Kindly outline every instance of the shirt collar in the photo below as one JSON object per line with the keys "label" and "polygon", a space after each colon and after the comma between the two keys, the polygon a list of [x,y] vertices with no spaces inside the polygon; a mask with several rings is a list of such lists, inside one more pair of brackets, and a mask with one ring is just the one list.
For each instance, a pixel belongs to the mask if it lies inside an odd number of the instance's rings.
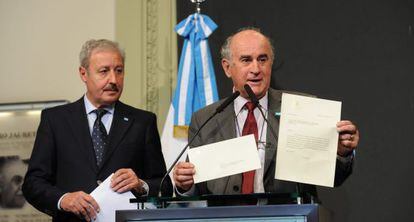
{"label": "shirt collar", "polygon": [[[236,114],[240,112],[243,108],[244,106],[249,100],[241,96],[239,96],[235,99],[234,104],[234,106]],[[259,101],[259,105],[260,103],[261,107],[266,114],[268,107],[268,92],[266,92],[266,93]]]}
{"label": "shirt collar", "polygon": [[[85,93],[84,98],[84,103],[87,115],[88,114],[89,114],[95,110],[98,109],[98,108],[93,105],[87,97]],[[114,112],[114,105],[112,105],[108,106],[104,107],[104,108],[109,114],[113,114]]]}

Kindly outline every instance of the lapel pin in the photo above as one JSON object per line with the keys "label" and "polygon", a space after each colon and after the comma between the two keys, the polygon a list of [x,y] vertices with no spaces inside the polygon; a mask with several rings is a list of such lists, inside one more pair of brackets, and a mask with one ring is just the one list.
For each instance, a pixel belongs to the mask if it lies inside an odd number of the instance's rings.
{"label": "lapel pin", "polygon": [[130,120],[126,117],[122,118],[125,120],[123,121],[128,121]]}

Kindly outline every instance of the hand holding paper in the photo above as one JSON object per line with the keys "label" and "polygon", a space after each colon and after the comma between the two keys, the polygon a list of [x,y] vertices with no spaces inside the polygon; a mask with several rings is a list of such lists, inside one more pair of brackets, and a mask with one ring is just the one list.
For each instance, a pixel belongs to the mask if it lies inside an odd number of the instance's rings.
{"label": "hand holding paper", "polygon": [[114,175],[112,174],[102,183],[90,194],[98,203],[100,207],[100,211],[97,215],[97,221],[105,222],[106,221],[115,221],[115,211],[120,210],[137,209],[137,205],[129,202],[129,199],[135,198],[133,194],[130,191],[122,193],[118,193],[114,191],[110,188],[111,178]]}
{"label": "hand holding paper", "polygon": [[260,161],[257,150],[257,146],[253,135],[249,135],[220,142],[193,148],[188,150],[188,155],[191,163],[195,165],[194,183],[198,183],[231,175],[257,169],[261,167]]}
{"label": "hand holding paper", "polygon": [[341,102],[320,99],[283,93],[282,98],[282,103],[279,136],[277,154],[275,178],[278,179],[318,185],[333,187],[334,183],[336,158],[338,142],[338,133],[336,129],[336,124],[340,120],[341,106]]}

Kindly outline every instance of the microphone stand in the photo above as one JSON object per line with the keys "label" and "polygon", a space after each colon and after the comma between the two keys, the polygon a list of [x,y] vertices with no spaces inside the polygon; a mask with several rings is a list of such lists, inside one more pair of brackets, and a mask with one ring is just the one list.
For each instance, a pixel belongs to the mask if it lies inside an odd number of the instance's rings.
{"label": "microphone stand", "polygon": [[162,197],[162,186],[166,178],[167,177],[186,150],[191,144],[198,135],[202,128],[214,117],[219,113],[221,112],[232,102],[240,95],[240,92],[236,91],[229,97],[219,106],[217,108],[213,115],[210,116],[198,129],[194,135],[184,148],[182,150],[171,166],[169,168],[166,173],[163,177],[160,183],[158,197]]}
{"label": "microphone stand", "polygon": [[244,87],[252,103],[253,102],[259,110],[268,127],[269,127],[272,135],[276,140],[277,138],[276,134],[272,126],[269,122],[264,113],[262,109],[262,107],[259,102],[259,101],[249,85],[247,84],[245,84]]}
{"label": "microphone stand", "polygon": [[217,112],[215,112],[214,115],[210,116],[199,128],[196,132],[193,137],[182,150],[172,164],[169,168],[165,175],[163,177],[160,183],[160,188],[158,196],[161,197],[162,197],[162,186],[164,182],[164,181],[179,160],[180,158],[191,144],[199,133],[202,128],[217,114],[219,113]]}

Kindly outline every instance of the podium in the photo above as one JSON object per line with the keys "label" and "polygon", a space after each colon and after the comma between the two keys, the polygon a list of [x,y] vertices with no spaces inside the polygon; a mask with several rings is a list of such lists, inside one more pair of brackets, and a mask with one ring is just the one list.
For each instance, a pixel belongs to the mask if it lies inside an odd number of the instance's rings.
{"label": "podium", "polygon": [[[119,210],[116,211],[116,222],[153,221],[171,221],[178,222],[183,221],[187,222],[191,221],[204,222],[219,221],[223,222],[232,221],[249,221],[305,222],[326,222],[330,221],[330,215],[329,211],[319,204],[311,203],[301,204],[297,196],[289,194],[254,194],[250,195],[207,195],[203,196],[186,198],[181,197],[177,198],[143,198],[131,199],[131,201],[139,204],[148,203],[152,203],[155,209]],[[263,203],[271,205],[245,205],[243,202],[242,205],[233,205],[234,202],[241,202],[238,200],[254,200],[259,204]],[[200,205],[197,207],[192,207],[195,205]]]}

